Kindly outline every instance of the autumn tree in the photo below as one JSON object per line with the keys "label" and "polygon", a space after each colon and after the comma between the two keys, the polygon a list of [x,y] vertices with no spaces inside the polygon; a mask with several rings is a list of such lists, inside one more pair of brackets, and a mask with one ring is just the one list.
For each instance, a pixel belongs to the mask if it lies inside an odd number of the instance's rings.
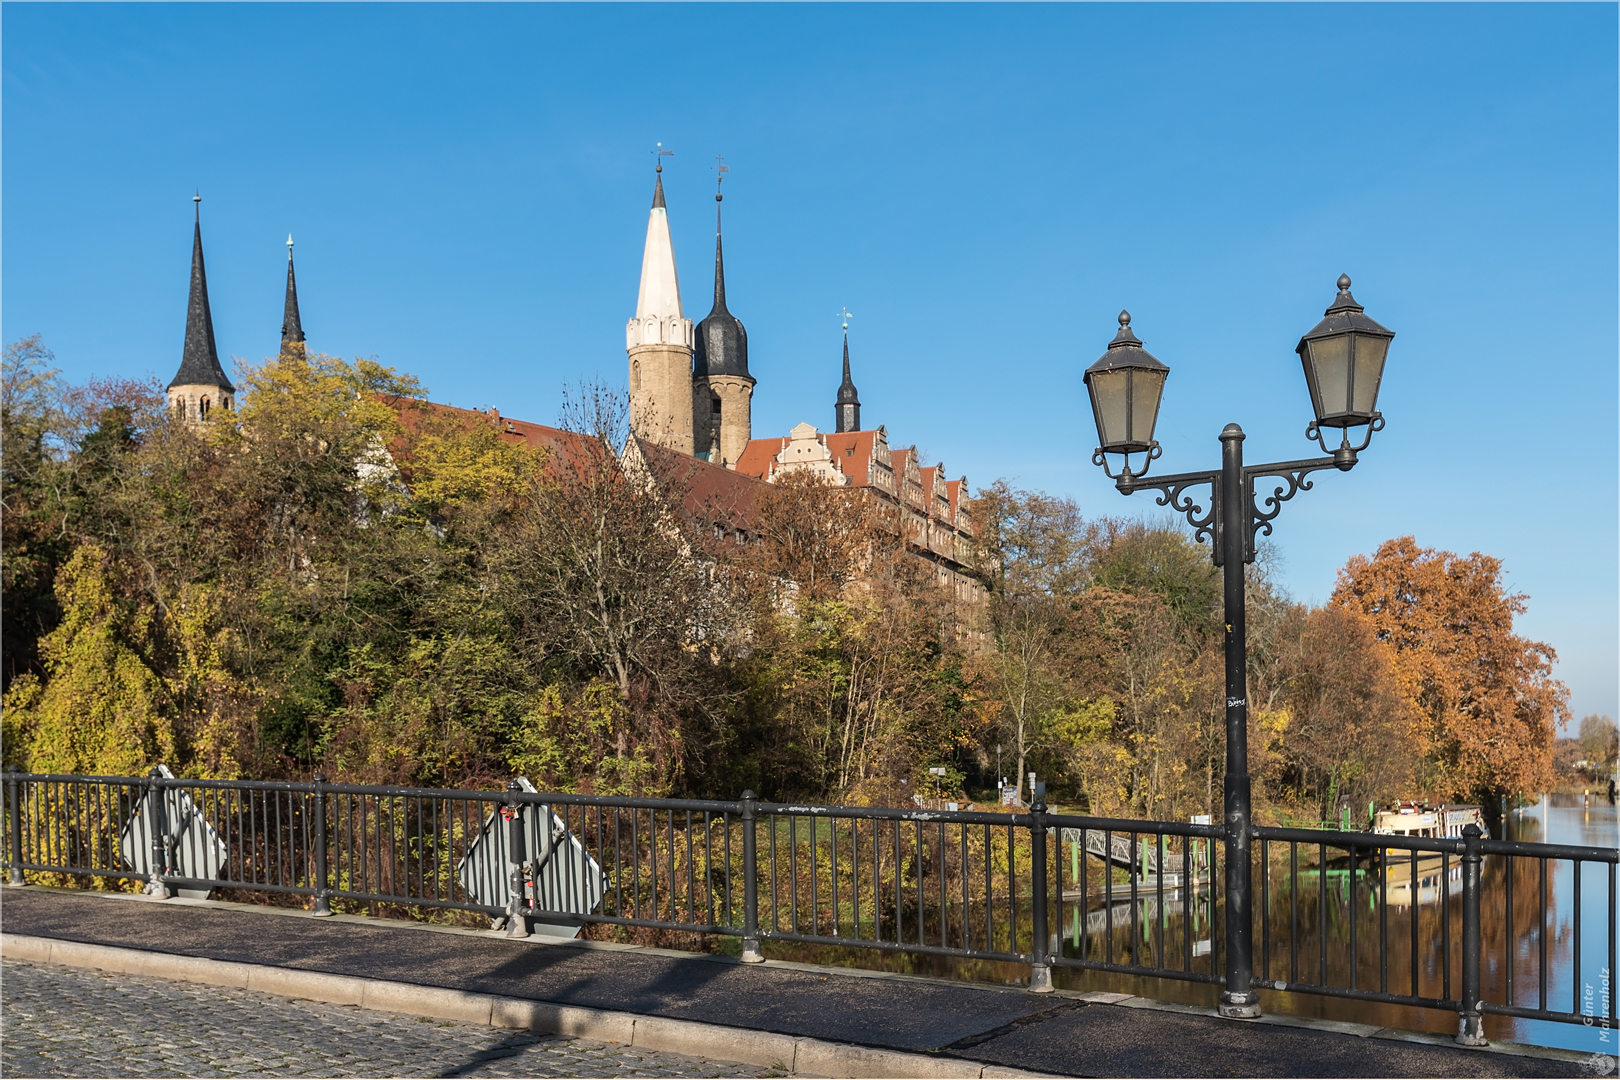
{"label": "autumn tree", "polygon": [[1614,719],[1606,715],[1590,714],[1581,719],[1577,736],[1583,757],[1588,763],[1588,771],[1596,775],[1612,771],[1615,766],[1617,754],[1620,750],[1620,731]]}
{"label": "autumn tree", "polygon": [[[599,386],[587,386],[565,406],[562,428],[570,434],[529,479],[516,527],[499,554],[500,590],[520,647],[562,697],[524,720],[532,757],[562,743],[570,712],[578,705],[608,727],[600,757],[571,766],[599,789],[661,794],[703,772],[712,743],[722,740],[730,699],[722,678],[731,649],[732,627],[724,596],[681,511],[683,495],[674,479],[651,472],[643,449],[631,441],[625,395]],[[595,680],[611,686],[616,700],[604,699],[590,688]]]}
{"label": "autumn tree", "polygon": [[1567,690],[1551,673],[1557,656],[1551,646],[1523,638],[1513,632],[1513,618],[1526,610],[1527,598],[1503,587],[1500,560],[1477,552],[1466,557],[1421,547],[1409,536],[1386,541],[1371,558],[1355,555],[1340,572],[1331,603],[1366,616],[1377,638],[1390,652],[1395,678],[1415,722],[1416,747],[1422,758],[1418,783],[1447,798],[1486,798],[1544,790],[1550,782],[1554,730],[1568,715]]}
{"label": "autumn tree", "polygon": [[1279,634],[1274,706],[1284,710],[1275,728],[1274,753],[1267,778],[1283,799],[1313,807],[1320,820],[1337,820],[1341,804],[1357,807],[1402,796],[1413,781],[1413,734],[1410,714],[1394,675],[1390,653],[1378,640],[1371,620],[1351,607],[1329,606],[1308,610],[1296,606]]}

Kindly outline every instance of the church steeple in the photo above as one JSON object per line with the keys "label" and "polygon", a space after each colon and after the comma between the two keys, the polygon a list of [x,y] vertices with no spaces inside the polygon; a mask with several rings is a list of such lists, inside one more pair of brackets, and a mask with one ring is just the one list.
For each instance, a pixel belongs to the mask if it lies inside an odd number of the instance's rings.
{"label": "church steeple", "polygon": [[200,228],[200,193],[194,196],[194,238],[187,320],[180,368],[167,388],[171,404],[184,420],[202,420],[215,407],[232,408],[235,388],[226,377],[219,362],[211,317]]}
{"label": "church steeple", "polygon": [[693,453],[692,384],[693,324],[683,314],[661,175],[661,158],[672,153],[659,146],[653,205],[649,215],[635,315],[626,323],[631,405],[631,427],[634,434],[656,444],[688,454]]}
{"label": "church steeple", "polygon": [[296,288],[293,255],[294,242],[290,233],[286,242],[288,250],[288,263],[287,280],[283,322],[281,330],[281,349],[285,353],[291,345],[302,345],[306,339],[302,328]]}
{"label": "church steeple", "polygon": [[723,259],[721,206],[724,198],[719,188],[728,170],[717,156],[717,185],[716,250],[714,300],[710,314],[697,326],[693,370],[693,406],[695,446],[698,455],[719,464],[733,467],[751,439],[751,397],[756,381],[749,373],[747,333],[742,323],[727,309]]}
{"label": "church steeple", "polygon": [[852,381],[849,356],[847,311],[843,314],[846,320],[843,324],[844,337],[843,346],[843,373],[842,381],[837,393],[835,409],[835,432],[839,433],[860,431],[860,404],[856,388]]}

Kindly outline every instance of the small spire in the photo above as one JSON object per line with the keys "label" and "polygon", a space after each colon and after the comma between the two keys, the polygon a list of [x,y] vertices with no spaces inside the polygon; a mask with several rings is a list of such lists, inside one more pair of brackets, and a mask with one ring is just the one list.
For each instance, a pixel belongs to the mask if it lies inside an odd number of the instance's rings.
{"label": "small spire", "polygon": [[658,142],[653,153],[655,157],[655,192],[652,205],[654,209],[665,208],[665,200],[661,182],[662,156],[673,156],[674,151],[662,148],[662,142]]}
{"label": "small spire", "polygon": [[[716,261],[713,312],[726,312],[725,287],[723,265],[721,205],[724,197],[718,189],[718,179],[717,181]],[[722,173],[728,170],[721,166]]]}
{"label": "small spire", "polygon": [[297,296],[293,257],[294,242],[290,232],[287,240],[288,256],[288,271],[284,310],[284,318],[281,333],[281,346],[284,353],[292,344],[304,344],[305,336],[301,326],[301,320]]}
{"label": "small spire", "polygon": [[835,433],[860,431],[860,404],[857,390],[851,378],[848,337],[849,319],[853,315],[845,309],[840,312],[843,331],[843,360],[842,381],[837,394],[835,406]]}

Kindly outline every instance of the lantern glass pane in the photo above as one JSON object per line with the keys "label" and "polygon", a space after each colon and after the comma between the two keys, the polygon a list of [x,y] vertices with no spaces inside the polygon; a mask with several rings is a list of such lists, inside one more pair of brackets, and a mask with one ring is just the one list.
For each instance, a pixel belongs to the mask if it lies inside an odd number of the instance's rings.
{"label": "lantern glass pane", "polygon": [[1139,370],[1133,373],[1134,383],[1132,388],[1130,441],[1146,445],[1152,441],[1157,416],[1167,372]]}
{"label": "lantern glass pane", "polygon": [[1349,411],[1350,335],[1340,334],[1311,341],[1309,347],[1315,374],[1317,397],[1315,404],[1319,421]]}
{"label": "lantern glass pane", "polygon": [[1127,442],[1127,405],[1129,372],[1126,368],[1091,373],[1090,381],[1100,443],[1104,448]]}
{"label": "lantern glass pane", "polygon": [[1351,411],[1364,416],[1371,414],[1375,409],[1381,375],[1389,343],[1387,339],[1358,334],[1355,338],[1355,378]]}

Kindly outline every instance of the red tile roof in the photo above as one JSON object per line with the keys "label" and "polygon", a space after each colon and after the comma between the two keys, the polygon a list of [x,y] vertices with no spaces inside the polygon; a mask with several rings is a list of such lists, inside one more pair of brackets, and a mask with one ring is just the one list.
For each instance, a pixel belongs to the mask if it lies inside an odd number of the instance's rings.
{"label": "red tile roof", "polygon": [[822,438],[832,456],[834,462],[849,480],[851,486],[864,486],[870,484],[871,466],[876,446],[876,431],[857,431],[840,433],[829,433]]}
{"label": "red tile roof", "polygon": [[656,479],[667,489],[679,492],[684,510],[690,518],[710,523],[720,523],[734,529],[752,527],[755,502],[764,482],[749,475],[642,440],[636,439],[637,445]]}
{"label": "red tile roof", "polygon": [[762,481],[768,481],[774,472],[775,460],[789,441],[785,436],[776,438],[754,439],[749,442],[735,464],[735,471]]}

